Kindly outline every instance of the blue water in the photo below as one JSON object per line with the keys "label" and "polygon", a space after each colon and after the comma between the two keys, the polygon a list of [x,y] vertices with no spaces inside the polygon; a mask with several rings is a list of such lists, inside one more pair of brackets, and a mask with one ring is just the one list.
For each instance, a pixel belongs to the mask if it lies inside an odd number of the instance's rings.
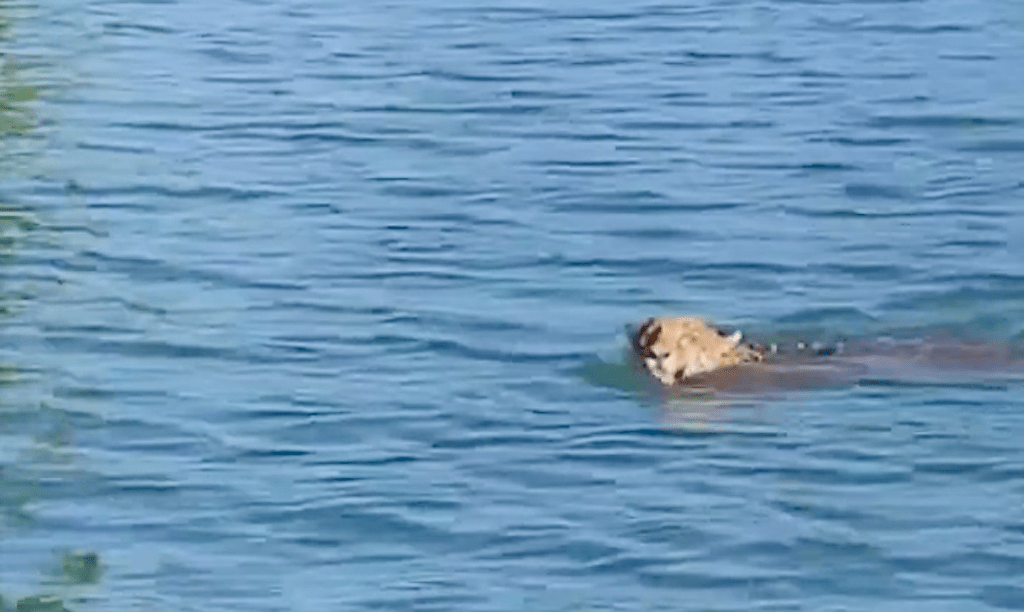
{"label": "blue water", "polygon": [[0,5],[0,609],[137,610],[718,610],[966,611],[1024,609],[1024,386],[1012,381],[986,385],[874,385],[772,396],[759,402],[667,405],[642,389],[622,363],[623,325],[654,314],[698,314],[760,332],[835,335],[942,329],[992,341],[1021,339],[1024,328],[1024,11],[1018,3],[953,0],[694,2],[423,2],[54,0]]}

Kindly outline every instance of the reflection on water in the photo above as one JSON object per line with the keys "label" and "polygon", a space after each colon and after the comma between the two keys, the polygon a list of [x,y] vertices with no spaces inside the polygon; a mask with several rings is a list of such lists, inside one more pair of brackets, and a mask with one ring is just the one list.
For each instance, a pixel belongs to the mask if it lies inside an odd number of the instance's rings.
{"label": "reflection on water", "polygon": [[1008,3],[977,3],[968,14],[946,0],[725,3],[255,2],[203,3],[203,20],[183,2],[56,2],[0,9],[19,19],[6,33],[0,201],[6,207],[0,263],[0,364],[7,365],[0,403],[0,588],[8,607],[50,604],[86,609],[709,609],[890,609],[895,604],[1019,608],[1021,563],[1019,501],[1024,415],[1014,390],[865,386],[790,392],[765,403],[662,396],[611,358],[578,376],[577,369],[612,341],[617,326],[656,309],[706,313],[741,325],[788,326],[879,337],[877,327],[976,320],[986,339],[1013,337],[1024,320],[1021,259],[1006,257],[1006,222],[1018,216],[1024,130],[1013,78],[1024,48]]}
{"label": "reflection on water", "polygon": [[[39,395],[38,367],[18,361],[19,351],[5,349],[5,358],[0,363],[0,550],[8,535],[30,533],[37,523],[32,507],[42,500],[43,481],[53,481],[69,469],[73,457],[67,450],[73,438],[70,423],[63,412],[47,405]],[[79,586],[95,584],[101,576],[101,564],[97,552],[56,551],[53,566],[38,568],[46,577],[42,580],[44,592],[24,594],[25,585],[12,586],[8,581],[14,572],[8,566],[0,575],[0,612],[51,612],[67,610],[65,600],[80,598]],[[42,227],[31,207],[8,199],[0,192],[0,326],[7,328],[16,325],[18,316],[33,307],[32,294],[17,282],[24,280],[18,270],[19,249]],[[8,53],[0,57],[0,180],[9,170],[10,157],[18,155],[17,144],[31,133],[36,123],[32,103],[39,97],[40,87],[31,82],[18,56]],[[10,21],[0,5],[0,38],[9,44]]]}
{"label": "reflection on water", "polygon": [[17,83],[17,60],[9,56],[3,58],[0,68],[0,82],[3,88],[0,92],[0,133],[6,138],[16,135],[26,134],[34,125],[33,115],[25,103],[35,99],[38,95],[38,88],[31,85]]}
{"label": "reflection on water", "polygon": [[[6,53],[0,56],[0,163],[6,164],[7,145],[16,141],[15,137],[28,135],[35,125],[35,119],[30,103],[39,97],[40,88],[25,79],[23,61],[17,54]],[[11,28],[9,19],[6,15],[5,7],[0,6],[0,42],[12,44],[9,38]],[[6,221],[8,216],[5,211],[1,213]]]}

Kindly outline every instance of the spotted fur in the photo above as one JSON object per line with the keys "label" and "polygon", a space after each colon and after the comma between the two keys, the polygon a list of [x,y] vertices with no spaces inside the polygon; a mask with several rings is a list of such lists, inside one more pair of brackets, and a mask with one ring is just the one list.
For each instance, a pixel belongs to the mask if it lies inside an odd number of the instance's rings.
{"label": "spotted fur", "polygon": [[698,319],[690,318],[651,318],[644,322],[632,336],[633,348],[650,374],[666,385],[682,383],[694,377],[736,365],[761,362],[767,356],[764,349],[742,342],[741,332],[728,333]]}

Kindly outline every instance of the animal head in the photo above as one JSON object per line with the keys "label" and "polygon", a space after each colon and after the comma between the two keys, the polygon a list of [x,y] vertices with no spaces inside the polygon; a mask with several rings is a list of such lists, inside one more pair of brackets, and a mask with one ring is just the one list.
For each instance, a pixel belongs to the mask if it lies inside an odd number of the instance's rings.
{"label": "animal head", "polygon": [[741,343],[742,336],[740,332],[729,334],[701,320],[692,318],[651,318],[644,322],[632,336],[633,348],[651,374],[665,384],[670,385],[695,376],[738,364],[760,362],[764,356],[764,351],[748,344]]}

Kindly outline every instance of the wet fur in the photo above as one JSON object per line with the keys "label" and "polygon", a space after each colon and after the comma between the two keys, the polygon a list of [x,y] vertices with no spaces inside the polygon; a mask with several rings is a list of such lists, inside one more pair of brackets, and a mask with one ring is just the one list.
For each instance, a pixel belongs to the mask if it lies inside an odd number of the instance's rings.
{"label": "wet fur", "polygon": [[743,342],[740,332],[730,334],[699,319],[691,318],[651,318],[644,322],[632,336],[633,348],[648,372],[665,385],[684,383],[726,368],[762,362],[765,356],[765,350]]}
{"label": "wet fur", "polygon": [[958,378],[965,378],[967,373],[1024,375],[1024,361],[1006,345],[931,338],[912,341],[899,341],[884,339],[825,348],[796,342],[793,347],[762,346],[742,342],[741,334],[728,332],[698,318],[650,318],[630,333],[633,350],[646,372],[664,385],[678,389],[708,388],[726,390],[785,388],[804,388],[842,386],[874,377],[893,380],[947,380],[949,373],[955,372]]}

